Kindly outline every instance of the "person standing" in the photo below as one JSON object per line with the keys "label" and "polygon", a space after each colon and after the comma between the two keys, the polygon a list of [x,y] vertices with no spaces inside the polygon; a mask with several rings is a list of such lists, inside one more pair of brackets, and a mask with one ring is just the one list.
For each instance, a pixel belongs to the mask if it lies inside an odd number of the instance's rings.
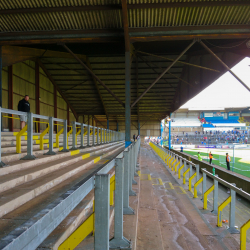
{"label": "person standing", "polygon": [[210,164],[212,164],[213,155],[212,154],[210,150],[209,157]]}
{"label": "person standing", "polygon": [[[26,94],[25,97],[21,100],[19,101],[18,106],[18,111],[25,112],[30,112],[30,103],[28,102],[29,98],[28,94],[27,96]],[[26,121],[27,123],[27,116],[23,115],[20,115],[21,128],[22,130],[25,126]]]}
{"label": "person standing", "polygon": [[226,155],[226,160],[227,168],[230,172],[230,163],[231,159],[229,155],[228,154],[227,152]]}
{"label": "person standing", "polygon": [[202,161],[202,158],[199,151],[198,154],[198,160],[201,161]]}
{"label": "person standing", "polygon": [[133,138],[134,142],[136,138],[136,137],[134,133]]}

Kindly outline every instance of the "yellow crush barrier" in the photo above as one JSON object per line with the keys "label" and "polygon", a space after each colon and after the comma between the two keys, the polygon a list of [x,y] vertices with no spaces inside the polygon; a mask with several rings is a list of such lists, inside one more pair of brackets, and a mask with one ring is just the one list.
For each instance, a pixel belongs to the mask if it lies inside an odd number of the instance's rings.
{"label": "yellow crush barrier", "polygon": [[[79,245],[92,231],[94,235],[94,232],[95,228],[94,227],[94,218],[95,214],[94,207],[94,200],[93,202],[93,212],[77,229],[61,244],[58,248],[58,250],[71,250],[75,249],[77,245]],[[113,206],[114,204],[114,199],[115,181],[115,175],[113,175],[110,179],[110,206]]]}
{"label": "yellow crush barrier", "polygon": [[80,226],[64,241],[58,248],[58,250],[72,250],[84,240],[90,233],[94,231],[94,213],[92,213],[84,222],[81,226]]}
{"label": "yellow crush barrier", "polygon": [[114,204],[114,197],[115,183],[115,175],[113,175],[110,179],[110,206],[113,206]]}
{"label": "yellow crush barrier", "polygon": [[194,198],[198,198],[197,193],[197,188],[199,184],[203,181],[203,177],[201,177],[194,185]]}
{"label": "yellow crush barrier", "polygon": [[69,136],[73,131],[72,127],[71,129],[67,134],[67,149],[69,149],[68,140],[69,142],[68,138]]}
{"label": "yellow crush barrier", "polygon": [[180,163],[180,160],[175,166],[175,174],[177,171],[177,167]]}
{"label": "yellow crush barrier", "polygon": [[244,224],[243,224],[240,230],[240,250],[246,250],[246,241],[247,231],[250,227],[250,220],[249,220]]}
{"label": "yellow crush barrier", "polygon": [[196,175],[196,173],[194,173],[189,179],[189,191],[192,191],[192,180]]}
{"label": "yellow crush barrier", "polygon": [[81,133],[81,129],[76,133],[75,138],[76,146],[77,144],[77,136]]}
{"label": "yellow crush barrier", "polygon": [[208,194],[212,192],[214,189],[214,185],[212,186],[204,193],[203,202],[203,209],[206,210],[207,208],[207,198]]}
{"label": "yellow crush barrier", "polygon": [[16,134],[16,153],[21,153],[21,136],[23,136],[27,130],[27,125],[25,125],[25,126],[21,131]]}
{"label": "yellow crush barrier", "polygon": [[178,170],[178,179],[182,178],[181,177],[181,171],[184,167],[184,163]]}
{"label": "yellow crush barrier", "polygon": [[173,168],[175,161],[176,163],[176,158],[172,163],[171,166],[172,166],[172,170],[173,172]]}
{"label": "yellow crush barrier", "polygon": [[56,146],[54,147],[59,148],[59,136],[63,133],[64,129],[63,127],[56,135]]}
{"label": "yellow crush barrier", "polygon": [[183,174],[183,184],[187,184],[186,183],[185,175],[190,171],[189,167]]}
{"label": "yellow crush barrier", "polygon": [[44,139],[45,133],[46,135],[49,131],[49,127],[50,129],[49,125],[40,135],[40,150],[43,150],[44,146]]}
{"label": "yellow crush barrier", "polygon": [[222,211],[231,201],[231,196],[229,196],[222,204],[218,206],[218,210],[217,221],[217,225],[218,227],[222,227]]}

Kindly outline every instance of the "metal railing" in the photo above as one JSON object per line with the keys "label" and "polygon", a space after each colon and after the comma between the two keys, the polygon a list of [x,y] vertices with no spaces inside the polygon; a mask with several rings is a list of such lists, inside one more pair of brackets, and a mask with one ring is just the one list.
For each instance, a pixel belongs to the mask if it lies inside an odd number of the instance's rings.
{"label": "metal railing", "polygon": [[[117,141],[121,141],[125,139],[125,134],[121,132],[114,131],[107,129],[92,126],[82,123],[76,122],[72,122],[72,128],[67,134],[67,120],[30,113],[22,112],[14,110],[9,109],[5,109],[0,107],[0,124],[2,123],[1,119],[2,113],[21,116],[27,116],[27,123],[25,127],[16,135],[17,140],[16,147],[16,152],[21,154],[21,137],[27,133],[27,154],[21,159],[28,160],[32,160],[36,158],[33,154],[33,126],[34,118],[40,118],[38,119],[48,120],[48,128],[40,136],[40,149],[43,149],[44,140],[43,138],[48,131],[49,135],[49,140],[48,138],[49,149],[46,154],[51,155],[57,154],[53,151],[53,147],[59,147],[59,137],[63,132],[63,147],[60,151],[67,152],[69,148],[68,143],[68,139],[71,133],[72,135],[72,149],[77,149],[77,135],[81,135],[81,143],[79,148],[86,146],[90,146],[90,136],[92,131],[92,144],[94,145],[112,142]],[[54,145],[54,122],[61,122],[63,127],[56,135],[56,142]],[[6,165],[1,159],[1,151],[0,154],[0,168]],[[87,145],[84,145],[84,136],[87,135]],[[0,132],[0,144],[1,142],[1,130]]]}
{"label": "metal railing", "polygon": [[[48,236],[93,189],[95,198],[94,207],[94,230],[95,234],[94,245],[94,250],[109,250],[110,248],[121,249],[127,249],[131,247],[131,242],[123,236],[123,215],[132,215],[136,212],[129,206],[129,196],[137,195],[132,189],[132,185],[136,171],[137,159],[140,148],[140,138],[108,162],[100,167],[65,193],[59,197],[33,217],[23,224],[22,227],[18,227],[5,237],[0,240],[1,249],[6,250],[35,250]],[[110,242],[109,237],[110,211],[110,170],[115,167],[115,215],[114,220],[115,232],[114,237]],[[108,132],[105,137],[109,136],[110,131],[106,130]]]}
{"label": "metal railing", "polygon": [[[225,207],[230,203],[229,227],[228,229],[230,233],[240,233],[235,227],[235,217],[236,197],[236,193],[241,196],[250,201],[250,194],[237,187],[234,183],[230,183],[218,177],[218,175],[214,175],[208,171],[204,167],[201,170],[202,175],[200,179],[200,169],[199,164],[195,164],[183,157],[165,148],[162,148],[154,143],[150,142],[150,145],[161,158],[174,173],[177,174],[179,179],[183,178],[183,185],[188,181],[188,190],[193,194],[193,198],[198,198],[198,187],[202,182],[202,191],[201,195],[203,203],[203,209],[207,209],[207,197],[209,193],[213,192],[213,208],[212,212],[217,215],[217,226],[222,228],[222,212]],[[225,201],[218,205],[218,183],[230,190],[230,195]],[[241,237],[241,250],[246,250],[246,233],[250,226],[250,219],[242,226],[240,230]],[[207,189],[207,176],[213,180],[213,185]],[[193,186],[192,184],[192,180],[195,176],[197,178]],[[193,173],[193,168],[195,168],[195,172]],[[188,173],[189,173],[189,177],[186,177]]]}

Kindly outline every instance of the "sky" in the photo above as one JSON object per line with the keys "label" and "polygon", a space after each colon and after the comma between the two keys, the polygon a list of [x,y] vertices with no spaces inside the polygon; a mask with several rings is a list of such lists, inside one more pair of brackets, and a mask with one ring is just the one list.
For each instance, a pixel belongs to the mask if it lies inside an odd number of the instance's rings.
{"label": "sky", "polygon": [[[197,95],[182,106],[180,108],[199,110],[219,109],[237,107],[246,107],[250,106],[250,93],[237,79],[232,76],[230,72],[227,72],[219,78],[209,86]],[[240,62],[231,69],[246,85],[250,87],[250,58],[246,57]]]}

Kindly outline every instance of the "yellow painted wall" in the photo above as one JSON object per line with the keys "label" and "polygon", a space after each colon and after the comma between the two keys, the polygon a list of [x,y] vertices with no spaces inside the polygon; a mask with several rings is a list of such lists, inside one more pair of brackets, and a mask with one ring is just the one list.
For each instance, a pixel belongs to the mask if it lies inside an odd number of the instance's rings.
{"label": "yellow painted wall", "polygon": [[[21,62],[13,65],[13,109],[17,111],[18,103],[25,95],[29,95],[30,99],[31,112],[35,114],[36,113],[35,100],[35,62],[29,60],[27,61]],[[54,86],[40,67],[39,75],[40,85],[40,114],[47,116],[54,116]],[[8,68],[6,67],[2,69],[3,98],[3,108],[8,108]],[[59,93],[57,91],[57,117],[63,119],[67,119],[67,105]],[[15,119],[14,122],[14,130],[20,130],[20,121]],[[3,117],[3,127],[6,131],[8,128],[8,119]],[[71,111],[70,111],[70,122],[76,119]],[[41,124],[41,130],[45,129],[47,125],[45,124]]]}

